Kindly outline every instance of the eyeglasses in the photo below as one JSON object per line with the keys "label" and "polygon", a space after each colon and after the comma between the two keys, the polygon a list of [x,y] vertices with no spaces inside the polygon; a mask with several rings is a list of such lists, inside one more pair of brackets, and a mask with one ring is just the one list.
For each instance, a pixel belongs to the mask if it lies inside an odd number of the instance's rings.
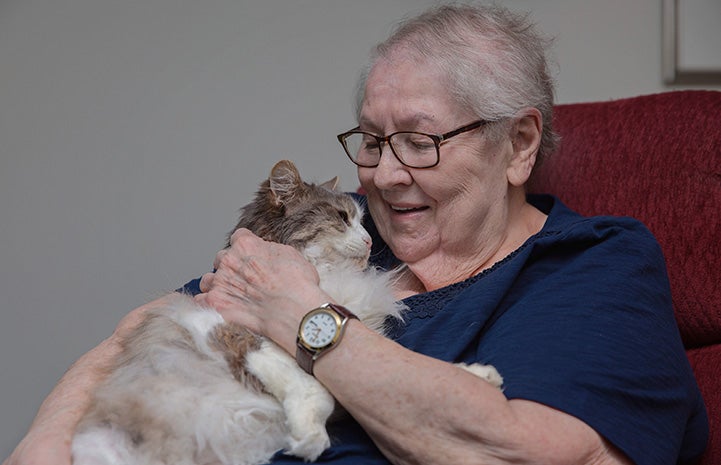
{"label": "eyeglasses", "polygon": [[362,131],[358,127],[337,136],[346,153],[352,162],[361,167],[375,167],[379,165],[382,151],[382,143],[387,143],[396,158],[405,166],[413,168],[430,168],[436,166],[440,159],[440,145],[452,137],[478,128],[490,122],[486,120],[479,120],[441,135],[409,131],[401,131],[385,136],[380,136]]}

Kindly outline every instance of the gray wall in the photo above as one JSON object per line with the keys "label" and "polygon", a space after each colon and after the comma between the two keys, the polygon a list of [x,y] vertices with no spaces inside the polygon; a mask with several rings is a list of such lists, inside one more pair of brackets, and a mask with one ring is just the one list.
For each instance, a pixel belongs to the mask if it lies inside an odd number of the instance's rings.
{"label": "gray wall", "polygon": [[[0,0],[0,433],[0,457],[6,456],[25,432],[39,404],[71,362],[111,333],[117,321],[130,309],[207,271],[238,211],[276,160],[291,157],[305,174],[319,182],[340,173],[344,189],[355,189],[354,170],[337,146],[334,135],[353,126],[352,95],[357,71],[370,47],[387,33],[394,20],[435,2],[427,0],[299,0],[295,1],[177,0]],[[669,90],[661,84],[661,0],[547,0],[525,1],[503,1],[511,7],[530,9],[547,32],[557,36],[559,101],[568,102],[615,98]]]}

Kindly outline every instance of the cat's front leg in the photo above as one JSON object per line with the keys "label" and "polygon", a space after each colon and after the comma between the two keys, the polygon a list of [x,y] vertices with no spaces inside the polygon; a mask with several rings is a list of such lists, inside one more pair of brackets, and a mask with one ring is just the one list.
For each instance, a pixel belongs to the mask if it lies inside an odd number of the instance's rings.
{"label": "cat's front leg", "polygon": [[268,392],[282,403],[284,410],[289,434],[286,452],[312,462],[326,449],[331,445],[325,425],[334,408],[335,400],[319,381],[302,370],[293,358],[273,343],[266,340],[261,345],[260,349],[246,355],[247,370],[261,381]]}
{"label": "cat's front leg", "polygon": [[456,363],[457,366],[485,380],[495,387],[501,388],[503,384],[503,379],[494,366],[490,365],[486,365],[475,363],[474,364]]}

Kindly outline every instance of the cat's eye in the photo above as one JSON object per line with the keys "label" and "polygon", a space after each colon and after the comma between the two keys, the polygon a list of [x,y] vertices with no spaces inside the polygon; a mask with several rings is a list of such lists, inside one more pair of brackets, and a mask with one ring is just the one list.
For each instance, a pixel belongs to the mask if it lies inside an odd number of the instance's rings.
{"label": "cat's eye", "polygon": [[350,225],[350,221],[349,216],[347,212],[343,210],[338,210],[338,213],[341,219],[345,224]]}

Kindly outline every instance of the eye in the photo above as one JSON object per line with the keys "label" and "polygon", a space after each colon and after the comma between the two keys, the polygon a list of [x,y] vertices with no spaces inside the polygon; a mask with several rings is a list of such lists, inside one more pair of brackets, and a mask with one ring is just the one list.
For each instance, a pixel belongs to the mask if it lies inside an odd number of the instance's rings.
{"label": "eye", "polygon": [[349,216],[347,212],[343,210],[337,210],[338,214],[341,219],[345,224],[350,225],[350,223]]}
{"label": "eye", "polygon": [[374,141],[375,142],[369,143],[364,143],[361,147],[360,151],[365,152],[373,152],[378,151],[379,147],[378,143]]}
{"label": "eye", "polygon": [[434,150],[435,148],[434,140],[426,135],[415,133],[411,133],[408,138],[408,144],[413,150],[418,151],[427,151]]}
{"label": "eye", "polygon": [[363,134],[362,145],[361,143],[360,150],[363,151],[374,151],[378,150],[379,144],[376,138],[366,134]]}

